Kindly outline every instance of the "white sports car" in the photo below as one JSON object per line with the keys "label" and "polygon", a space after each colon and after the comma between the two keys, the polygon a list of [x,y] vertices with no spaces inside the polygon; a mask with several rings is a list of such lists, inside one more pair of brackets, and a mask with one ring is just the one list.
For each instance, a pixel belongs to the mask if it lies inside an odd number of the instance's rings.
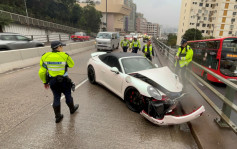
{"label": "white sports car", "polygon": [[123,99],[129,109],[135,112],[138,112],[150,121],[155,124],[160,125],[167,125],[180,124],[194,119],[200,116],[205,110],[203,106],[189,114],[181,116],[174,116],[170,114],[176,106],[178,102],[184,95],[182,91],[183,87],[178,78],[168,67],[164,67],[158,68],[158,66],[151,63],[148,59],[143,56],[137,54],[129,53],[115,53],[97,52],[91,54],[91,57],[88,63],[88,78],[90,83],[94,84],[99,83],[106,87]]}

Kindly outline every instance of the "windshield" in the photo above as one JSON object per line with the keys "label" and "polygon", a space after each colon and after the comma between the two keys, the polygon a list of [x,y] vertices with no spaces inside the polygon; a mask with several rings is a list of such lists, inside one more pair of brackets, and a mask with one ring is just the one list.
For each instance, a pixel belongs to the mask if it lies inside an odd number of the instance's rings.
{"label": "windshield", "polygon": [[124,70],[126,74],[139,71],[150,69],[156,68],[155,65],[154,65],[149,61],[145,58],[141,57],[142,58],[138,57],[140,58],[136,57],[133,57],[135,58],[125,58],[121,60]]}
{"label": "windshield", "polygon": [[130,35],[125,36],[128,38],[132,38],[132,36]]}
{"label": "windshield", "polygon": [[228,38],[229,39],[225,39],[223,42],[221,57],[220,66],[220,72],[226,76],[237,77],[237,38]]}
{"label": "windshield", "polygon": [[98,33],[96,38],[107,39],[111,39],[111,34],[107,33]]}
{"label": "windshield", "polygon": [[76,32],[75,35],[83,36],[83,33],[81,32]]}

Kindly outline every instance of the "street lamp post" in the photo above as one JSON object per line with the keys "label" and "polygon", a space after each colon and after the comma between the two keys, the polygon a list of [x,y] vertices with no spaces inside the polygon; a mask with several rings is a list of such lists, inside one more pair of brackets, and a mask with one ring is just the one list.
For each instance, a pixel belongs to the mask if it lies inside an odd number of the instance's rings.
{"label": "street lamp post", "polygon": [[194,41],[196,38],[196,33],[198,21],[198,14],[196,14],[197,19],[195,32]]}

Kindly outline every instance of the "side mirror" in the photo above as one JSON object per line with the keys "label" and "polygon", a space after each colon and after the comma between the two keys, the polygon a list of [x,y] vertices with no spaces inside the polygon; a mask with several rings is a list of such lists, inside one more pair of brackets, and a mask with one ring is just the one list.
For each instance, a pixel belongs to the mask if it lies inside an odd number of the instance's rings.
{"label": "side mirror", "polygon": [[119,74],[119,71],[117,67],[113,67],[109,70],[111,70],[111,72],[113,72],[117,74]]}
{"label": "side mirror", "polygon": [[156,63],[155,66],[156,67],[158,68],[158,65]]}

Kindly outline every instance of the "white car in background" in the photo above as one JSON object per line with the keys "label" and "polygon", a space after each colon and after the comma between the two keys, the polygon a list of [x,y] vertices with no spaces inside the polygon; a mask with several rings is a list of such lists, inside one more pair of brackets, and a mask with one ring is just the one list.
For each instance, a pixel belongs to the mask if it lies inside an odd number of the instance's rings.
{"label": "white car in background", "polygon": [[143,56],[137,54],[131,53],[117,53],[95,52],[97,53],[92,53],[88,63],[88,78],[90,83],[94,84],[99,83],[106,87],[123,99],[129,109],[135,112],[138,112],[150,121],[155,124],[160,125],[168,125],[179,124],[190,121],[200,116],[205,110],[203,106],[202,106],[195,111],[187,115],[179,116],[174,116],[170,114],[176,106],[178,102],[184,95],[182,90],[183,86],[179,81],[177,75],[172,72],[168,67],[164,67],[158,68],[158,66],[151,63],[148,59]]}

